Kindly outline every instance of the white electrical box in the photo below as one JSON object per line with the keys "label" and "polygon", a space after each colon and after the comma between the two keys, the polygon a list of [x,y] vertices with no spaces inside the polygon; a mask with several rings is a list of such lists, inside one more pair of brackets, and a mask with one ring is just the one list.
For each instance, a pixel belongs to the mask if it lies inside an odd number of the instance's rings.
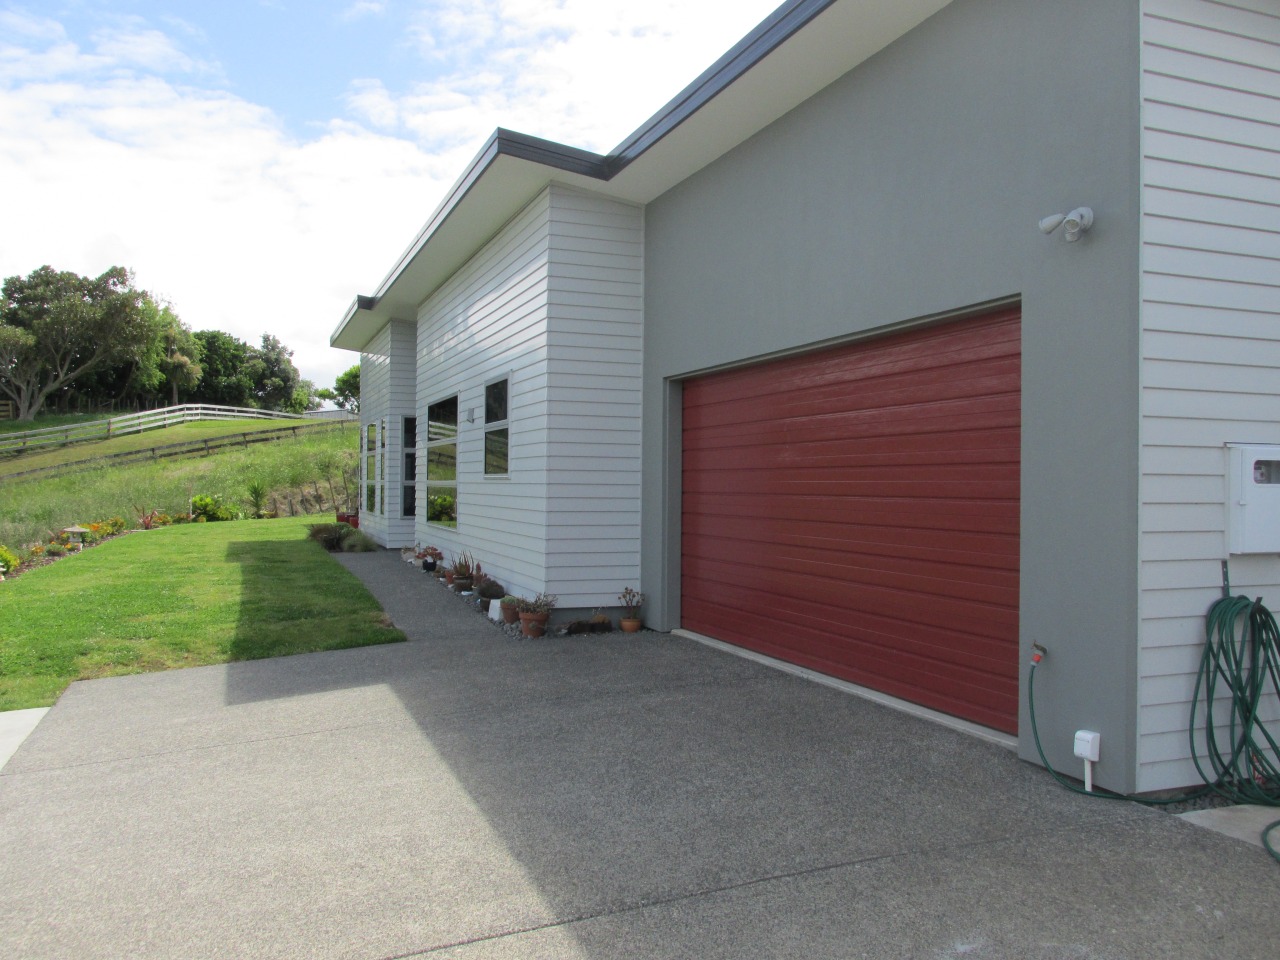
{"label": "white electrical box", "polygon": [[1227,540],[1229,554],[1280,553],[1280,446],[1244,444],[1227,444],[1228,470]]}

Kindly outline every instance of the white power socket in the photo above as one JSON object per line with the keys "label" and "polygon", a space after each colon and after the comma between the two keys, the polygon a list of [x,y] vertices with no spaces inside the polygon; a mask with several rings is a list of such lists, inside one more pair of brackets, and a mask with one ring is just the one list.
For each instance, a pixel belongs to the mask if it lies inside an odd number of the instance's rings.
{"label": "white power socket", "polygon": [[1089,761],[1098,762],[1100,753],[1100,733],[1086,730],[1079,730],[1075,732],[1074,747],[1074,754],[1078,757]]}

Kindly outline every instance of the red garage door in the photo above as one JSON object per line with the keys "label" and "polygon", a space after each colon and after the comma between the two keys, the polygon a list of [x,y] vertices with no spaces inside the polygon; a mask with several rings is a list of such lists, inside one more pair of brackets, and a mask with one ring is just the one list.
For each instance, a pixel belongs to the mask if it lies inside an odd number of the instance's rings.
{"label": "red garage door", "polygon": [[1020,314],[1008,311],[700,378],[685,383],[683,397],[682,627],[1008,732],[1016,732],[1019,546]]}

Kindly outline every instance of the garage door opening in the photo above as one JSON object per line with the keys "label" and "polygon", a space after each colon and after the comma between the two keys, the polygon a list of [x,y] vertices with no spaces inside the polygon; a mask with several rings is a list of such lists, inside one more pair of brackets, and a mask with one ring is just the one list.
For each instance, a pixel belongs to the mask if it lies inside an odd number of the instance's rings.
{"label": "garage door opening", "polygon": [[689,380],[683,388],[681,627],[1006,732],[1016,733],[1020,462],[1020,312],[1014,309]]}

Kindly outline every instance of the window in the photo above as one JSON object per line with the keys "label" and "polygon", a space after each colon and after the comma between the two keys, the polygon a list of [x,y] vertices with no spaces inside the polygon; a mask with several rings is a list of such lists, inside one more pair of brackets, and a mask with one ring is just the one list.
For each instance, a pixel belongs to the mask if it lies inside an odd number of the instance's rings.
{"label": "window", "polygon": [[387,441],[386,437],[387,431],[386,420],[384,417],[380,422],[380,443],[378,483],[379,489],[379,513],[385,516],[386,508],[386,449]]}
{"label": "window", "polygon": [[402,517],[414,517],[416,508],[416,447],[417,443],[416,424],[416,417],[404,417],[402,426],[403,434],[402,442],[404,458],[402,496]]}
{"label": "window", "polygon": [[367,455],[365,459],[365,510],[370,513],[376,512],[377,506],[377,465],[376,461],[377,439],[377,425],[371,421],[366,427],[365,434],[365,448]]}
{"label": "window", "polygon": [[508,380],[504,379],[488,384],[485,388],[484,475],[507,475],[509,470],[508,390]]}
{"label": "window", "polygon": [[457,527],[457,471],[458,398],[454,396],[429,405],[427,415],[427,475],[426,504],[427,522]]}

